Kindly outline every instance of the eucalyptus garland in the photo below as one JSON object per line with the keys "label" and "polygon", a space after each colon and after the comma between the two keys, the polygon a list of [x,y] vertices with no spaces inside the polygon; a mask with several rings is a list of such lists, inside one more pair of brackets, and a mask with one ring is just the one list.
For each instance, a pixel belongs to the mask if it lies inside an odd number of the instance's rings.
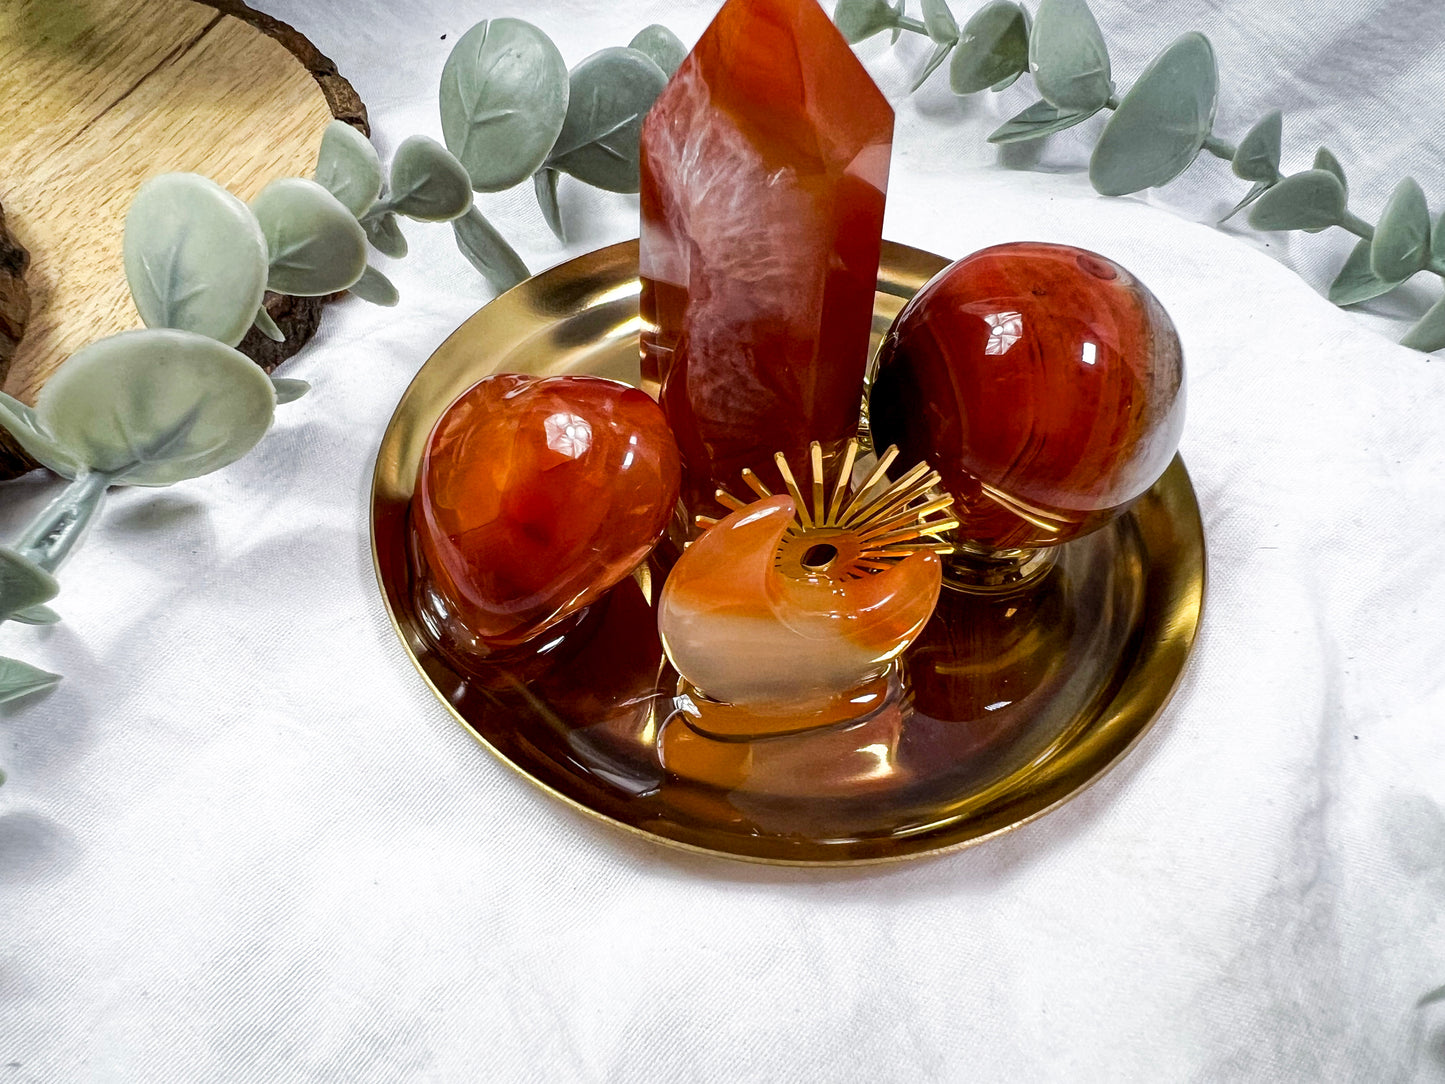
{"label": "eucalyptus garland", "polygon": [[445,143],[465,167],[477,192],[498,192],[531,180],[546,221],[559,239],[566,240],[558,199],[558,180],[564,173],[597,188],[620,193],[636,193],[640,189],[639,148],[642,121],[687,52],[684,44],[667,28],[654,24],[639,32],[625,48],[606,48],[585,59],[568,73],[556,47],[541,30],[522,20],[503,18],[477,24],[457,41],[443,69],[439,99]]}
{"label": "eucalyptus garland", "polygon": [[[68,358],[43,387],[33,408],[0,392],[0,422],[35,461],[70,482],[11,546],[0,546],[0,623],[51,624],[60,616],[47,605],[60,591],[56,576],[113,486],[166,486],[215,471],[250,452],[270,428],[276,407],[307,393],[304,381],[268,377],[235,348],[253,324],[278,342],[283,335],[262,304],[265,292],[318,297],[345,291],[382,306],[398,302],[395,285],[368,261],[368,246],[396,259],[408,252],[398,219],[450,223],[459,249],[497,293],[530,276],[523,261],[474,204],[473,192],[496,192],[531,179],[550,228],[563,236],[556,186],[561,173],[614,192],[637,192],[641,121],[686,52],[680,40],[661,25],[646,28],[625,48],[605,48],[568,71],[556,46],[540,29],[518,19],[480,22],[458,40],[443,69],[439,97],[444,146],[422,135],[401,142],[387,171],[370,141],[346,123],[333,121],[322,136],[315,178],[277,178],[247,204],[212,181],[196,174],[162,174],[140,187],[125,219],[123,252],[127,283],[143,328],[101,338]],[[60,677],[17,660],[0,656],[0,703],[51,688]]]}
{"label": "eucalyptus garland", "polygon": [[[887,31],[895,42],[903,31],[927,36],[935,45],[911,89],[918,89],[950,56],[949,84],[956,95],[1002,90],[1028,71],[1041,98],[999,127],[987,139],[997,145],[1032,140],[1073,127],[1103,110],[1113,111],[1092,152],[1089,171],[1091,185],[1103,195],[1117,196],[1165,185],[1183,173],[1205,151],[1231,163],[1234,174],[1253,185],[1224,220],[1247,208],[1249,225],[1263,231],[1344,229],[1360,239],[1329,289],[1329,300],[1344,307],[1388,294],[1422,270],[1445,278],[1445,213],[1433,226],[1424,193],[1412,177],[1400,181],[1375,225],[1350,211],[1346,174],[1333,153],[1320,147],[1310,169],[1286,176],[1280,172],[1283,118],[1278,109],[1262,117],[1235,146],[1213,133],[1219,79],[1212,45],[1202,33],[1186,32],[1163,50],[1121,97],[1112,81],[1108,48],[1086,0],[1040,0],[1035,17],[1014,0],[990,0],[960,28],[945,0],[921,0],[923,20],[907,17],[903,0],[839,0],[834,21],[853,44]],[[1445,301],[1442,297],[1401,339],[1403,345],[1423,351],[1445,349]]]}

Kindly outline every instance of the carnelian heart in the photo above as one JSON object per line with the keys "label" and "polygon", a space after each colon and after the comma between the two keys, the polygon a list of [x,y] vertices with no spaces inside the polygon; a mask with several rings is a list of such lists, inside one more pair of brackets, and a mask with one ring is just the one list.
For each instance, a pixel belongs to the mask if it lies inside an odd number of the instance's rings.
{"label": "carnelian heart", "polygon": [[411,507],[418,604],[434,634],[473,655],[525,642],[599,598],[645,559],[670,520],[680,485],[679,451],[660,409],[646,393],[612,381],[586,376],[536,377],[500,373],[476,384],[448,408],[430,434]]}

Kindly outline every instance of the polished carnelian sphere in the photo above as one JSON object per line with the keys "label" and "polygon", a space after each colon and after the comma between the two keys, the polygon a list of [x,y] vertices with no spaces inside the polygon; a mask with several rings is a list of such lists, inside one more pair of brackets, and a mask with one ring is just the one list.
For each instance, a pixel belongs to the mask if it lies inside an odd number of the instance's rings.
{"label": "polished carnelian sphere", "polygon": [[500,373],[473,386],[447,409],[429,436],[412,504],[413,554],[421,613],[437,637],[465,654],[476,655],[527,641],[601,596],[645,559],[667,525],[677,498],[681,476],[678,449],[660,409],[646,393],[613,381],[587,376],[536,377]]}
{"label": "polished carnelian sphere", "polygon": [[1182,352],[1173,323],[1155,297],[1123,267],[1097,254],[1069,246],[1032,242],[998,245],[966,257],[938,274],[902,309],[881,346],[870,401],[870,420],[875,446],[899,445],[901,464],[926,459],[940,474],[957,507],[960,537],[989,550],[1057,545],[1105,524],[1149,488],[1172,461],[1182,430],[1185,402]]}

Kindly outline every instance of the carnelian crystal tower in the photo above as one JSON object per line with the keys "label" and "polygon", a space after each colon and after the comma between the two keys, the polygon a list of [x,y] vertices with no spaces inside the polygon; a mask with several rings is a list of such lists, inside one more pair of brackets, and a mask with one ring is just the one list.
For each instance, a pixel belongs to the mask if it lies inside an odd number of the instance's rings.
{"label": "carnelian crystal tower", "polygon": [[660,402],[678,439],[684,467],[683,497],[689,514],[718,515],[714,489],[735,485],[744,466],[769,474],[775,452],[800,460],[813,439],[831,456],[856,432],[876,285],[893,124],[891,108],[815,0],[728,0],[646,117],[641,139],[641,298],[643,375],[660,383]]}

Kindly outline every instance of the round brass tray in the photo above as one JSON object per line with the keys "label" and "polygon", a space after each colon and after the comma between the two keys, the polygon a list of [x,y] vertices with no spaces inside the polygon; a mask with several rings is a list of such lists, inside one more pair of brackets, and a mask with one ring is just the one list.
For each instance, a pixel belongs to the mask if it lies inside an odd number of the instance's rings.
{"label": "round brass tray", "polygon": [[[639,383],[637,242],[598,250],[538,275],[481,308],[437,349],[405,392],[384,435],[375,469],[372,498],[372,551],[381,590],[402,644],[435,694],[483,745],[535,784],[590,815],[665,844],[745,860],[798,865],[841,865],[891,861],[969,845],[1034,820],[1088,787],[1131,749],[1171,698],[1197,631],[1204,587],[1204,547],[1199,508],[1180,459],[1128,513],[1100,531],[1065,546],[1052,573],[1032,590],[1009,597],[946,592],[934,620],[902,660],[890,709],[848,724],[747,742],[712,740],[675,712],[676,676],[658,651],[653,606],[661,575],[646,566],[591,611],[564,653],[546,665],[469,673],[436,649],[416,615],[408,550],[408,505],[429,430],[450,402],[481,378],[499,370],[547,375],[579,371]],[[947,260],[885,241],[875,302],[874,346],[901,307]]]}

